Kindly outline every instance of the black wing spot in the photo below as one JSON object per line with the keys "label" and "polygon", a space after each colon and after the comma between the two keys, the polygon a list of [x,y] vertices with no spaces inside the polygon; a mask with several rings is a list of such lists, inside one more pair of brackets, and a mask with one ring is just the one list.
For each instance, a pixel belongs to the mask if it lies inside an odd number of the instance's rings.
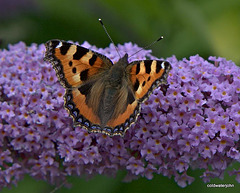
{"label": "black wing spot", "polygon": [[136,76],[140,71],[140,63],[138,63],[136,69]]}
{"label": "black wing spot", "polygon": [[73,63],[71,62],[73,61],[69,61],[69,66],[71,67]]}
{"label": "black wing spot", "polygon": [[136,81],[134,85],[134,91],[137,91],[139,87],[139,80],[137,78]]}
{"label": "black wing spot", "polygon": [[147,80],[148,81],[150,81],[151,77],[150,75]]}
{"label": "black wing spot", "polygon": [[77,46],[77,49],[73,56],[74,61],[75,60],[78,60],[82,58],[89,50],[80,46]]}
{"label": "black wing spot", "polygon": [[74,67],[73,69],[72,67],[72,71],[75,75],[76,71],[76,67]]}
{"label": "black wing spot", "polygon": [[69,49],[72,44],[67,42],[62,42],[62,46],[60,48],[60,52],[62,55],[66,55]]}
{"label": "black wing spot", "polygon": [[162,68],[161,63],[162,65],[162,61],[157,61],[156,69],[156,73],[159,73]]}
{"label": "black wing spot", "polygon": [[145,80],[142,84],[143,88],[145,86],[146,82]]}
{"label": "black wing spot", "polygon": [[89,59],[89,63],[92,67],[93,66],[97,58],[97,57],[98,56],[94,55]]}
{"label": "black wing spot", "polygon": [[80,80],[82,81],[86,81],[88,78],[88,73],[89,69],[85,69],[87,70],[83,70],[80,74]]}
{"label": "black wing spot", "polygon": [[151,66],[152,62],[151,60],[146,60],[145,62],[144,60],[145,72],[148,74],[150,74],[151,70]]}

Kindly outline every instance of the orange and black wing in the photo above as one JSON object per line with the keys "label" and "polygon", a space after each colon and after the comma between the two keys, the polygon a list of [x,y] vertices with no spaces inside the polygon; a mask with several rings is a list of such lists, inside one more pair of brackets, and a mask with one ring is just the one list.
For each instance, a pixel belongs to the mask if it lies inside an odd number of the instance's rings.
{"label": "orange and black wing", "polygon": [[[45,60],[50,62],[55,70],[58,78],[61,84],[65,87],[66,91],[64,97],[65,104],[64,105],[67,110],[74,120],[74,125],[79,125],[91,130],[91,125],[99,125],[100,123],[99,117],[96,114],[97,105],[88,102],[88,99],[91,94],[91,91],[94,85],[98,85],[99,80],[113,65],[111,61],[106,57],[98,53],[75,44],[70,43],[65,41],[55,40],[50,40],[45,44],[46,48]],[[100,96],[93,96],[98,102]],[[100,89],[99,87],[96,89]],[[100,91],[97,93],[101,93]]]}
{"label": "orange and black wing", "polygon": [[136,99],[140,102],[144,102],[149,96],[152,93],[153,89],[160,85],[165,84],[167,83],[167,79],[170,69],[171,71],[171,66],[168,61],[156,60],[144,60],[142,61],[135,61],[131,63],[130,64],[127,68],[129,72],[130,76],[129,77],[129,81],[131,82],[131,86],[133,90]]}
{"label": "orange and black wing", "polygon": [[64,41],[56,40],[50,40],[45,44],[46,48],[46,52],[44,60],[51,62],[53,67],[55,70],[59,80],[62,85],[66,88],[77,88],[86,81],[93,78],[98,75],[103,71],[109,69],[113,65],[111,61],[106,57],[81,46]]}
{"label": "orange and black wing", "polygon": [[135,122],[139,114],[140,110],[141,103],[148,98],[148,96],[152,93],[153,89],[162,84],[165,84],[167,81],[168,74],[172,66],[167,61],[153,60],[144,60],[142,61],[135,61],[129,64],[126,69],[128,76],[128,80],[129,84],[126,92],[127,94],[127,99],[125,100],[126,106],[126,110],[122,113],[110,120],[107,124],[108,127],[105,128],[106,132],[116,134],[123,135],[130,126],[131,124]]}

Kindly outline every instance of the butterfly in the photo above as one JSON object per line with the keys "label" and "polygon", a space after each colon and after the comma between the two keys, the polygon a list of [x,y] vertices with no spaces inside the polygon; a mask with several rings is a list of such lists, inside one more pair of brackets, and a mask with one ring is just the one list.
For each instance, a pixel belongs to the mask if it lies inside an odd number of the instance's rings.
{"label": "butterfly", "polygon": [[81,126],[85,128],[90,132],[95,132],[104,133],[111,136],[116,135],[124,136],[126,131],[136,120],[140,112],[141,105],[149,96],[156,87],[166,83],[171,66],[169,62],[162,60],[143,60],[128,62],[128,53],[122,57],[115,64],[107,57],[99,53],[75,44],[60,40],[50,40],[45,44],[46,50],[44,60],[50,62],[55,70],[60,83],[65,88],[64,105],[74,121],[74,126]]}

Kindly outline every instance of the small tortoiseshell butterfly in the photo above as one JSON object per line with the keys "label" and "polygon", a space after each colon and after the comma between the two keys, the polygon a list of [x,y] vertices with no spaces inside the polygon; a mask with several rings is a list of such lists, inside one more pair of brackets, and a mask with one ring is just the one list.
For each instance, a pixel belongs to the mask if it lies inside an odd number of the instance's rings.
{"label": "small tortoiseshell butterfly", "polygon": [[45,60],[50,62],[55,70],[59,80],[66,90],[64,97],[65,107],[73,118],[75,126],[82,126],[90,132],[98,132],[113,136],[114,135],[123,135],[133,122],[134,123],[139,115],[141,103],[147,99],[152,92],[154,88],[166,82],[171,66],[167,61],[159,60],[148,60],[134,61],[128,64],[128,54],[126,54],[114,65],[110,59],[103,55],[78,45],[73,44],[65,41],[55,40],[50,40],[45,44],[46,48]]}

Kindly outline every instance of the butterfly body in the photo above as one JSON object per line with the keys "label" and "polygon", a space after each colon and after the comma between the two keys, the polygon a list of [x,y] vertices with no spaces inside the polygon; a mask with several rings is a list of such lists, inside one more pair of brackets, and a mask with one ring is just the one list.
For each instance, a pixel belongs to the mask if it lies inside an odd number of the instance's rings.
{"label": "butterfly body", "polygon": [[123,112],[126,107],[127,102],[123,97],[119,97],[126,93],[127,93],[127,83],[126,78],[127,74],[124,65],[127,65],[122,62],[122,59],[120,59],[119,62],[112,66],[106,73],[107,73],[105,77],[103,77],[103,82],[101,92],[97,93],[94,89],[92,90],[93,94],[94,95],[98,96],[99,100],[100,100],[96,110],[97,110],[97,115],[99,116],[100,120],[100,124],[102,128],[104,128],[109,120],[116,117],[119,113],[123,113]]}
{"label": "butterfly body", "polygon": [[67,89],[64,97],[65,103],[65,107],[73,118],[75,126],[83,126],[90,132],[99,132],[111,135],[124,135],[125,131],[129,128],[131,124],[135,122],[139,114],[141,103],[148,98],[152,91],[155,87],[166,82],[167,75],[171,68],[169,62],[158,60],[146,60],[136,61],[129,63],[127,53],[117,63],[113,64],[110,59],[98,53],[80,46],[68,42],[57,40],[51,40],[46,43],[46,51],[45,60],[50,61],[54,68],[61,84]]}

